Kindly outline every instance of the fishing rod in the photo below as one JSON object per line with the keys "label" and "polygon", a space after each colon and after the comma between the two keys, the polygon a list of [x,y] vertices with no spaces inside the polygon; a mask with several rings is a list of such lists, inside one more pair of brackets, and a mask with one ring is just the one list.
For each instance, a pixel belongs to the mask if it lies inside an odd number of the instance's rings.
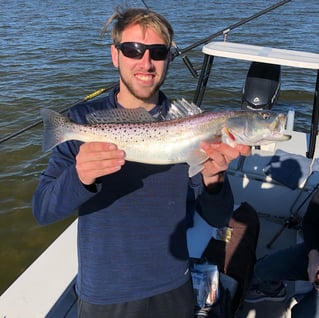
{"label": "fishing rod", "polygon": [[182,59],[184,63],[194,78],[197,78],[198,76],[197,70],[196,70],[186,54],[182,52],[174,41],[172,41],[172,44],[175,49],[175,54],[173,54],[173,58],[177,57],[175,56],[180,56]]}
{"label": "fishing rod", "polygon": [[232,30],[238,27],[267,13],[291,1],[292,0],[283,0],[278,3],[271,6],[247,18],[245,18],[234,24],[205,38],[201,40],[197,41],[191,45],[181,50],[181,53],[184,54],[189,51],[203,44],[206,44],[214,38],[218,36],[227,34],[228,33]]}
{"label": "fishing rod", "polygon": [[253,15],[247,18],[245,18],[234,24],[209,36],[201,40],[197,41],[191,45],[183,49],[179,50],[178,55],[187,53],[189,51],[201,45],[206,44],[212,40],[214,38],[221,35],[227,35],[230,31],[259,17],[285,4],[286,4],[292,0],[283,0],[278,3],[271,6],[265,9],[260,11]]}
{"label": "fishing rod", "polygon": [[[110,85],[110,86],[98,89],[95,91],[87,95],[83,98],[76,102],[66,106],[58,111],[59,113],[63,113],[67,111],[68,109],[81,103],[89,100],[113,88],[118,85],[118,83],[114,83]],[[10,139],[15,137],[28,130],[35,127],[40,124],[42,123],[42,119],[40,119],[35,121],[29,125],[23,128],[0,139],[0,144]]]}

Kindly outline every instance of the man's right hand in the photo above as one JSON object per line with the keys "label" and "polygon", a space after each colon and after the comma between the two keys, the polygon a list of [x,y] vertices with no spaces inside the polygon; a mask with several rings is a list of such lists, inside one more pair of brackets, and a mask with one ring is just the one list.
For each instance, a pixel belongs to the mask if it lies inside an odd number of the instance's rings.
{"label": "man's right hand", "polygon": [[123,150],[119,150],[115,144],[102,142],[88,142],[81,145],[78,153],[76,157],[76,168],[80,181],[85,185],[90,185],[94,183],[97,178],[106,175],[111,174],[121,169],[125,162],[125,154]]}

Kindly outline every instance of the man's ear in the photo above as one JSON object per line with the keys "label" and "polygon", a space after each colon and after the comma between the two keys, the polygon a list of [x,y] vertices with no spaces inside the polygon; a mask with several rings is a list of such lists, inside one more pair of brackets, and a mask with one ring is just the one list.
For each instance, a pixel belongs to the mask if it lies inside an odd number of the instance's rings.
{"label": "man's ear", "polygon": [[118,68],[118,59],[119,51],[115,46],[113,43],[111,46],[111,51],[112,61],[115,68]]}

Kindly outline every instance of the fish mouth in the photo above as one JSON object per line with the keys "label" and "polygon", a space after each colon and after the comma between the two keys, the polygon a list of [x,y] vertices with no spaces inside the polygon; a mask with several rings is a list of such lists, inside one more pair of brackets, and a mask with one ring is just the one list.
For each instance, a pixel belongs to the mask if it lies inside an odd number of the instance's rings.
{"label": "fish mouth", "polygon": [[232,136],[233,143],[239,144],[243,144],[251,146],[261,145],[265,145],[270,144],[276,142],[281,142],[290,140],[292,136],[287,134],[284,134],[279,132],[275,132],[271,134],[267,135],[255,136],[256,137],[245,135],[241,135],[234,132],[229,132]]}
{"label": "fish mouth", "polygon": [[271,131],[282,133],[285,129],[287,119],[286,115],[282,114],[278,114],[277,118],[271,123],[269,128],[270,128]]}
{"label": "fish mouth", "polygon": [[277,120],[272,123],[272,125],[270,125],[270,130],[274,132],[273,133],[268,139],[270,141],[285,141],[290,140],[292,136],[284,133],[286,126],[287,119],[286,115],[281,113],[282,114],[278,114]]}
{"label": "fish mouth", "polygon": [[278,134],[274,134],[271,136],[265,137],[263,140],[271,142],[282,141],[287,141],[291,139],[292,137],[292,136],[287,134],[283,134],[277,133]]}

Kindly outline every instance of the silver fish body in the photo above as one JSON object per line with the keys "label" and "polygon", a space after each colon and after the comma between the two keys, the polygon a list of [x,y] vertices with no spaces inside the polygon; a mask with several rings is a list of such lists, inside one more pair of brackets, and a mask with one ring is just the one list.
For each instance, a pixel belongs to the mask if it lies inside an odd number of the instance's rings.
{"label": "silver fish body", "polygon": [[45,127],[43,145],[43,151],[48,151],[60,143],[70,140],[78,140],[84,142],[98,141],[103,142],[112,142],[125,151],[126,160],[150,164],[164,164],[189,163],[189,176],[193,176],[202,170],[202,165],[208,158],[207,154],[201,150],[200,145],[201,141],[222,141],[229,144],[242,143],[249,145],[263,144],[276,141],[288,140],[289,136],[283,134],[285,122],[285,115],[270,112],[242,111],[214,112],[204,112],[190,116],[183,117],[170,120],[160,121],[107,123],[96,123],[85,125],[72,122],[67,118],[49,109],[42,109],[41,113]]}

